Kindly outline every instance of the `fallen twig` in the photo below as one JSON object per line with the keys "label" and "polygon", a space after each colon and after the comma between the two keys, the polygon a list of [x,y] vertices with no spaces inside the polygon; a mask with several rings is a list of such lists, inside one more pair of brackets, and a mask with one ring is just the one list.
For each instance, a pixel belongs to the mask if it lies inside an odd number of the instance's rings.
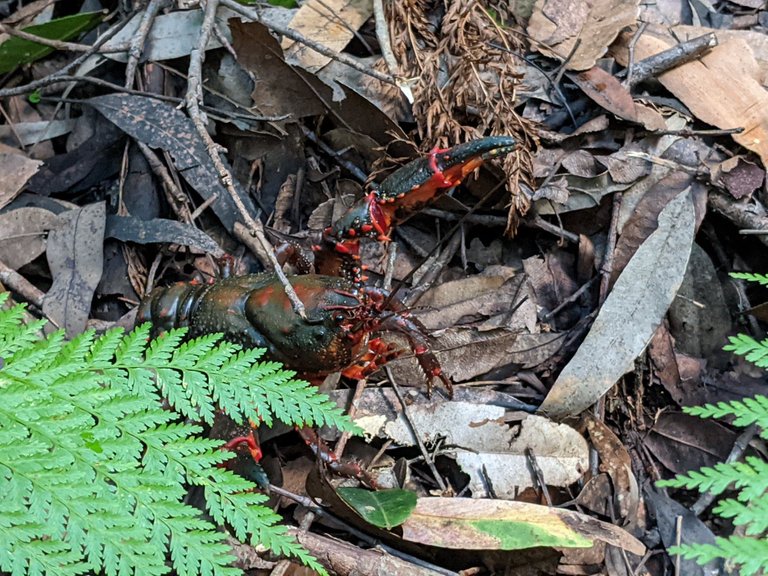
{"label": "fallen twig", "polygon": [[717,45],[718,41],[714,33],[709,33],[682,43],[638,62],[632,67],[632,77],[627,76],[626,85],[630,88],[647,79],[655,77],[671,69],[696,59]]}
{"label": "fallen twig", "polygon": [[90,57],[99,52],[100,48],[120,31],[130,20],[130,14],[103,33],[93,45],[85,52],[57,71],[49,75],[37,80],[24,85],[4,89],[0,90],[0,98],[7,97],[29,93],[43,87],[63,81],[76,81],[83,77],[71,76],[66,76],[67,72],[78,67],[86,61]]}
{"label": "fallen twig", "polygon": [[211,35],[219,0],[209,0],[206,5],[204,19],[201,27],[197,46],[191,51],[188,75],[188,85],[185,97],[185,103],[190,117],[206,147],[222,182],[230,195],[251,236],[257,239],[263,250],[254,252],[261,257],[266,256],[268,263],[281,282],[295,312],[302,318],[306,318],[305,308],[293,289],[278,262],[263,232],[263,225],[250,215],[234,185],[234,179],[220,156],[221,146],[215,143],[208,132],[200,107],[203,98],[202,85],[202,63],[204,59],[205,50]]}
{"label": "fallen twig", "polygon": [[126,65],[125,82],[125,87],[129,88],[133,86],[135,74],[146,40],[155,19],[160,10],[171,5],[170,0],[150,0],[147,5],[138,28],[131,40],[128,51],[128,61]]}
{"label": "fallen twig", "polygon": [[[25,32],[21,30],[0,23],[0,33],[4,33],[13,36],[58,50],[75,52],[94,53],[94,45],[81,44],[46,38]],[[112,53],[124,51],[122,47],[100,49],[100,46],[95,52],[106,53]]]}

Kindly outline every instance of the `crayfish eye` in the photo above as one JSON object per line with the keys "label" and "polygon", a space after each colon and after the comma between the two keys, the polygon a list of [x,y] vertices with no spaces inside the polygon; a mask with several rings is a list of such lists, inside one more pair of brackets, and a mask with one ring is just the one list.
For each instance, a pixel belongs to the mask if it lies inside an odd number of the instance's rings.
{"label": "crayfish eye", "polygon": [[339,324],[340,324],[345,320],[345,316],[342,314],[338,314],[334,317],[334,321]]}

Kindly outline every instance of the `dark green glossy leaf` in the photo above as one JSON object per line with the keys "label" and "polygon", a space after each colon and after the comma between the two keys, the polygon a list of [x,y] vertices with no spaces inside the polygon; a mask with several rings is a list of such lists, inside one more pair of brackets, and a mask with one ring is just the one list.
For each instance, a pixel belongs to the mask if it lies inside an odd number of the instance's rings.
{"label": "dark green glossy leaf", "polygon": [[[104,15],[102,11],[77,14],[56,19],[43,24],[25,27],[23,31],[46,39],[66,41],[76,37],[83,32],[91,29],[100,23]],[[16,37],[12,37],[0,45],[0,73],[9,72],[21,65],[33,62],[50,54],[54,48]]]}
{"label": "dark green glossy leaf", "polygon": [[417,497],[415,493],[400,489],[395,489],[376,491],[372,491],[356,488],[338,488],[338,495],[352,508],[369,523],[380,528],[391,529],[403,523],[411,514],[417,503]]}

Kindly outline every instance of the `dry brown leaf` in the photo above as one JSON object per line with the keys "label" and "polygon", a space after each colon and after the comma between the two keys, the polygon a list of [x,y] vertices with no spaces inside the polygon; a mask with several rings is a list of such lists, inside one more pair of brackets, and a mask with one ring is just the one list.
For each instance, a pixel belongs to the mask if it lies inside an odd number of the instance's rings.
{"label": "dry brown leaf", "polygon": [[[290,22],[289,27],[310,39],[337,52],[341,52],[353,37],[359,28],[371,17],[373,10],[372,3],[368,0],[309,0],[303,3]],[[311,49],[305,44],[286,38],[282,42],[286,60],[290,63],[298,65],[311,72],[316,72],[331,61],[332,59]]]}
{"label": "dry brown leaf", "polygon": [[[700,59],[685,64],[661,74],[658,79],[664,86],[684,103],[698,119],[721,129],[744,128],[741,133],[732,135],[735,141],[759,155],[764,166],[768,166],[768,93],[761,83],[760,70],[749,43],[741,36],[735,37],[716,47]],[[677,42],[669,34],[653,29],[640,36],[635,46],[635,60],[642,60],[674,46]],[[618,51],[616,57],[623,64],[627,63],[627,51]]]}
{"label": "dry brown leaf", "polygon": [[765,178],[765,170],[761,168],[742,156],[734,156],[716,165],[711,169],[713,182],[718,182],[727,189],[734,198],[739,199],[750,196],[761,187]]}
{"label": "dry brown leaf", "polygon": [[46,246],[45,231],[49,230],[56,219],[56,215],[52,212],[41,208],[31,207],[22,207],[0,215],[0,261],[12,269],[16,270],[35,259],[45,251]]}
{"label": "dry brown leaf", "polygon": [[695,219],[693,201],[690,190],[685,190],[672,200],[659,215],[657,228],[639,248],[615,284],[586,337],[573,357],[560,374],[540,408],[541,412],[556,417],[576,416],[595,402],[614,385],[619,378],[630,369],[638,355],[642,353],[664,317],[683,279],[694,237]]}
{"label": "dry brown leaf", "polygon": [[586,95],[603,108],[619,117],[633,122],[637,121],[637,115],[632,97],[628,90],[615,77],[599,67],[594,67],[577,74],[568,75]]}
{"label": "dry brown leaf", "polygon": [[23,189],[29,180],[38,170],[42,163],[41,161],[29,159],[18,150],[5,145],[0,145],[0,210],[13,200]]}
{"label": "dry brown leaf", "polygon": [[602,421],[589,417],[586,421],[590,439],[600,457],[600,470],[606,472],[611,478],[614,491],[614,502],[621,519],[629,521],[636,520],[640,498],[639,486],[633,473],[631,459],[627,450],[615,433]]}
{"label": "dry brown leaf", "polygon": [[408,407],[408,421],[399,410],[396,419],[388,420],[384,415],[368,413],[361,407],[355,420],[368,435],[389,438],[402,447],[415,445],[413,430],[417,430],[423,443],[432,443],[442,437],[461,468],[469,477],[469,487],[474,498],[489,496],[489,481],[497,498],[514,500],[524,488],[535,486],[535,479],[530,470],[527,453],[534,453],[546,485],[566,487],[579,480],[588,466],[588,446],[582,436],[572,428],[535,415],[528,415],[516,425],[507,425],[504,420],[505,407],[457,401],[443,402],[434,400],[429,403],[413,404]]}
{"label": "dry brown leaf", "polygon": [[102,274],[103,264],[103,243],[105,224],[105,203],[101,202],[64,212],[57,217],[56,227],[49,233],[47,256],[54,282],[43,300],[43,312],[59,326],[65,329],[68,337],[81,333],[85,328],[90,312],[93,295]]}
{"label": "dry brown leaf", "polygon": [[499,327],[510,329],[524,329],[532,333],[536,328],[536,306],[523,283],[525,279],[523,275],[514,276],[514,271],[495,266],[492,270],[505,273],[504,275],[488,274],[443,283],[429,299],[429,293],[419,301],[419,305],[429,309],[419,313],[418,317],[430,331],[478,322],[483,322],[483,328],[488,329]]}
{"label": "dry brown leaf", "polygon": [[[500,367],[515,364],[528,368],[538,365],[548,359],[560,349],[562,342],[562,336],[554,333],[520,334],[504,329],[495,329],[481,332],[473,328],[448,329],[433,339],[434,343],[433,348],[445,373],[456,382],[466,381]],[[413,358],[401,358],[389,364],[398,382],[416,386],[423,386],[424,378],[423,372]],[[402,348],[408,348],[402,341]],[[390,335],[384,337],[389,341]]]}
{"label": "dry brown leaf", "polygon": [[638,2],[622,0],[581,0],[577,2],[569,0],[538,0],[528,24],[528,33],[537,43],[537,49],[542,52],[568,62],[564,65],[570,70],[585,70],[593,67],[597,59],[606,53],[608,47],[625,27],[636,23],[638,12]]}
{"label": "dry brown leaf", "polygon": [[643,443],[654,457],[673,473],[682,474],[705,467],[711,467],[725,460],[729,455],[738,434],[714,420],[703,420],[697,417],[678,412],[665,412],[658,417],[651,430],[645,437]]}
{"label": "dry brown leaf", "polygon": [[243,67],[253,74],[254,88],[252,95],[256,108],[263,114],[274,115],[292,114],[299,118],[323,113],[325,109],[315,93],[311,89],[298,75],[295,69],[284,61],[281,47],[266,27],[258,23],[245,23],[233,18],[229,23],[233,39],[233,46]]}
{"label": "dry brown leaf", "polygon": [[732,39],[741,39],[748,43],[758,64],[760,71],[758,79],[763,86],[768,86],[768,35],[758,31],[744,30],[715,29],[697,26],[678,25],[671,29],[671,33],[682,42],[690,40],[706,34],[714,33],[719,44],[723,44]]}
{"label": "dry brown leaf", "polygon": [[675,196],[692,185],[693,176],[683,172],[673,172],[648,189],[636,205],[631,215],[623,227],[614,252],[611,280],[611,285],[617,279],[639,247],[657,228],[659,214]]}

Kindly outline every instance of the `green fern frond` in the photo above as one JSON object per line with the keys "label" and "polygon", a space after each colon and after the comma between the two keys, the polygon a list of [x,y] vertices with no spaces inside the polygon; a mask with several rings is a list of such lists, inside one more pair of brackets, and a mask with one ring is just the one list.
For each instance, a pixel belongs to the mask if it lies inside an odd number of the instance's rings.
{"label": "green fern frond", "polygon": [[724,463],[719,463],[712,467],[707,467],[680,475],[670,480],[659,481],[658,485],[662,487],[682,488],[720,495],[727,489],[732,488],[740,491],[740,497],[747,501],[758,498],[768,491],[768,462],[755,456],[748,456],[744,462]]}
{"label": "green fern frond", "polygon": [[759,539],[735,536],[727,538],[716,538],[715,544],[695,544],[673,547],[668,550],[672,554],[679,554],[685,558],[694,560],[703,565],[715,560],[724,559],[738,566],[741,576],[754,576],[762,573],[768,565],[768,539]]}
{"label": "green fern frond", "polygon": [[[722,499],[713,510],[713,514],[732,520],[734,525],[744,527],[745,536],[733,536],[729,538],[717,538],[714,544],[688,544],[670,548],[669,552],[705,564],[714,560],[723,559],[737,566],[743,576],[762,574],[768,569],[768,462],[757,456],[747,456],[743,462],[721,463],[682,475],[673,479],[658,482],[658,486],[692,489],[719,495],[728,490],[736,490],[736,498]],[[768,438],[768,398],[760,395],[750,398],[684,409],[686,413],[704,418],[717,418],[732,417],[734,426],[745,427],[757,425],[763,438]],[[743,333],[729,339],[731,343],[724,348],[744,357],[759,367],[768,367],[768,339],[759,342]],[[732,274],[735,277],[768,284],[768,276],[743,274]]]}
{"label": "green fern frond", "polygon": [[[293,556],[323,574],[323,569],[287,532],[251,482],[218,467],[233,455],[219,449],[222,442],[199,437],[202,428],[186,420],[211,422],[216,408],[238,421],[272,416],[289,424],[335,424],[347,431],[355,428],[332,403],[275,363],[258,362],[260,351],[245,351],[212,335],[182,343],[184,330],[172,331],[159,340],[148,340],[149,326],[138,327],[131,335],[115,329],[100,337],[89,331],[66,343],[61,332],[41,339],[41,322],[25,325],[22,305],[0,310],[0,495],[0,570],[14,575],[76,575],[99,571],[109,576],[177,573],[183,576],[240,574],[230,566],[233,557],[218,526],[229,526],[240,540],[269,547],[277,553]],[[184,502],[188,485],[203,487],[212,523]],[[162,409],[162,397],[169,400],[173,410]],[[8,297],[0,293],[0,306]]]}
{"label": "green fern frond", "polygon": [[745,280],[748,281],[758,283],[764,286],[768,285],[768,275],[758,274],[754,273],[740,272],[734,272],[729,274],[732,278]]}
{"label": "green fern frond", "polygon": [[745,427],[756,423],[763,431],[768,430],[768,398],[762,395],[758,395],[752,398],[745,398],[741,400],[728,402],[721,402],[715,405],[709,404],[702,406],[687,407],[683,409],[688,414],[704,418],[721,418],[734,416],[733,424],[736,426]]}
{"label": "green fern frond", "polygon": [[739,335],[729,337],[730,344],[722,348],[726,351],[731,351],[740,356],[744,356],[746,360],[753,363],[759,367],[768,368],[768,339],[758,341],[751,337],[745,334],[737,334]]}

